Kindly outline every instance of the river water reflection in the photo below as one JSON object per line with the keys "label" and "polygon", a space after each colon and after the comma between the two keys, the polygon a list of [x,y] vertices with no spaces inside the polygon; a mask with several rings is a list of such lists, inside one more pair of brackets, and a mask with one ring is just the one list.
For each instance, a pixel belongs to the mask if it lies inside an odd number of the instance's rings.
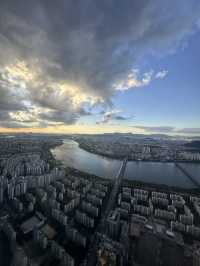
{"label": "river water reflection", "polygon": [[[107,158],[97,155],[91,153],[79,148],[78,143],[69,139],[65,139],[63,145],[59,146],[52,150],[52,152],[56,159],[60,160],[65,166],[69,166],[98,176],[109,178],[114,178],[119,170],[122,161]],[[174,163],[150,162],[128,162],[127,165],[124,178],[131,180],[138,180],[146,182],[182,187],[186,188],[190,188],[194,187],[191,181],[176,167]],[[200,165],[194,164],[184,164],[185,168],[192,173],[195,178],[198,178],[198,174],[200,170]]]}

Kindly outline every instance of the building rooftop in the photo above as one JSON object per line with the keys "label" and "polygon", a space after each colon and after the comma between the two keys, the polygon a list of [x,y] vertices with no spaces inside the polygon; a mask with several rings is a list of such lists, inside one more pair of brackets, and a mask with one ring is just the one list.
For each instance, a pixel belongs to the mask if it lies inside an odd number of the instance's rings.
{"label": "building rooftop", "polygon": [[38,227],[44,223],[44,220],[41,219],[37,216],[33,216],[21,224],[21,227],[20,227],[24,234],[26,234],[34,230],[35,227]]}
{"label": "building rooftop", "polygon": [[133,237],[140,237],[141,225],[137,223],[131,223],[130,228],[130,236]]}

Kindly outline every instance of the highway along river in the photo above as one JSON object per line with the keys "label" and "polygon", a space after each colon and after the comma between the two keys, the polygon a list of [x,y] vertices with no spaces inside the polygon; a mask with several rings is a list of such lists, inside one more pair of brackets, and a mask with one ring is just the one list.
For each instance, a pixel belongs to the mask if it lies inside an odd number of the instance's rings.
{"label": "highway along river", "polygon": [[[69,139],[65,139],[63,145],[59,146],[52,150],[52,152],[56,159],[61,161],[63,165],[72,167],[82,171],[97,175],[102,177],[109,178],[115,178],[121,165],[121,161],[108,158],[88,152],[80,148],[77,142]],[[194,188],[195,186],[187,176],[173,163],[151,162],[128,162],[126,168],[124,178],[131,180],[139,180],[145,182],[160,184],[165,184],[171,186],[175,186],[185,188]],[[200,164],[182,163],[181,165],[195,178],[200,181]]]}

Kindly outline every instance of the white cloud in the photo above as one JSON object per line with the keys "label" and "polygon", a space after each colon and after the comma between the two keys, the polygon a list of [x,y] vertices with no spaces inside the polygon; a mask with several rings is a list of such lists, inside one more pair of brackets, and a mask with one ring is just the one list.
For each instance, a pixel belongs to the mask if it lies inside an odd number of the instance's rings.
{"label": "white cloud", "polygon": [[115,109],[104,113],[103,114],[102,119],[96,122],[96,124],[105,124],[115,120],[116,121],[125,121],[130,119],[134,116],[125,116],[122,114],[122,110]]}
{"label": "white cloud", "polygon": [[157,75],[156,73],[155,78],[160,79],[161,79],[165,78],[168,73],[168,70],[162,70],[164,71],[157,72]]}
{"label": "white cloud", "polygon": [[154,80],[157,79],[162,79],[166,76],[168,72],[167,70],[163,70],[156,73],[154,72],[156,71],[151,70],[142,74],[141,75],[139,69],[133,69],[124,80],[122,80],[118,83],[114,85],[115,90],[125,91],[133,88],[137,88],[147,86]]}
{"label": "white cloud", "polygon": [[[117,90],[126,90],[139,87],[147,86],[156,78],[163,78],[166,73],[162,71],[156,74],[152,70],[141,74],[137,69],[131,70],[141,59],[150,55],[166,55],[182,46],[182,42],[188,39],[190,35],[194,33],[194,28],[199,22],[199,13],[200,1],[192,0],[160,1],[156,0],[142,1],[110,1],[104,0],[82,1],[78,1],[75,9],[73,0],[49,1],[22,1],[21,5],[15,0],[0,1],[0,16],[3,23],[0,23],[0,68],[6,67],[6,73],[0,73],[0,113],[4,112],[1,119],[6,119],[10,117],[9,112],[25,111],[28,113],[17,113],[12,115],[12,119],[26,120],[29,115],[28,110],[36,109],[41,112],[33,115],[37,121],[40,113],[45,113],[44,119],[54,121],[66,123],[76,122],[80,115],[84,114],[83,110],[84,106],[91,107],[98,103],[106,104],[111,102]],[[77,16],[81,19],[73,19]]]}
{"label": "white cloud", "polygon": [[7,120],[7,124],[11,121],[15,121],[19,123],[25,122],[27,126],[40,125],[42,120],[58,123],[58,124],[63,123],[70,124],[75,123],[80,116],[88,114],[88,112],[84,110],[84,106],[86,103],[90,106],[94,106],[97,102],[101,102],[101,98],[90,94],[84,91],[82,87],[79,87],[65,80],[54,81],[48,77],[46,77],[36,62],[30,66],[24,61],[19,61],[19,60],[14,63],[1,68],[0,71],[0,107],[2,111],[6,111],[8,115],[1,116],[0,121],[2,126],[2,120],[5,116]]}

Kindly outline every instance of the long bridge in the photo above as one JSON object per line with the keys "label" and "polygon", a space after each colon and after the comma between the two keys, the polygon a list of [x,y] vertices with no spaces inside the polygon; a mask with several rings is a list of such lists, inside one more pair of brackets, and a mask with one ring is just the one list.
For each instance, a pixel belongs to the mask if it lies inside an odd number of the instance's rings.
{"label": "long bridge", "polygon": [[177,168],[181,170],[190,180],[196,187],[200,188],[200,183],[186,170],[183,166],[176,162],[175,164]]}
{"label": "long bridge", "polygon": [[120,168],[114,181],[114,182],[110,195],[103,217],[102,218],[106,219],[109,213],[114,207],[116,198],[122,181],[125,171],[127,162],[127,158],[125,158],[122,163]]}

